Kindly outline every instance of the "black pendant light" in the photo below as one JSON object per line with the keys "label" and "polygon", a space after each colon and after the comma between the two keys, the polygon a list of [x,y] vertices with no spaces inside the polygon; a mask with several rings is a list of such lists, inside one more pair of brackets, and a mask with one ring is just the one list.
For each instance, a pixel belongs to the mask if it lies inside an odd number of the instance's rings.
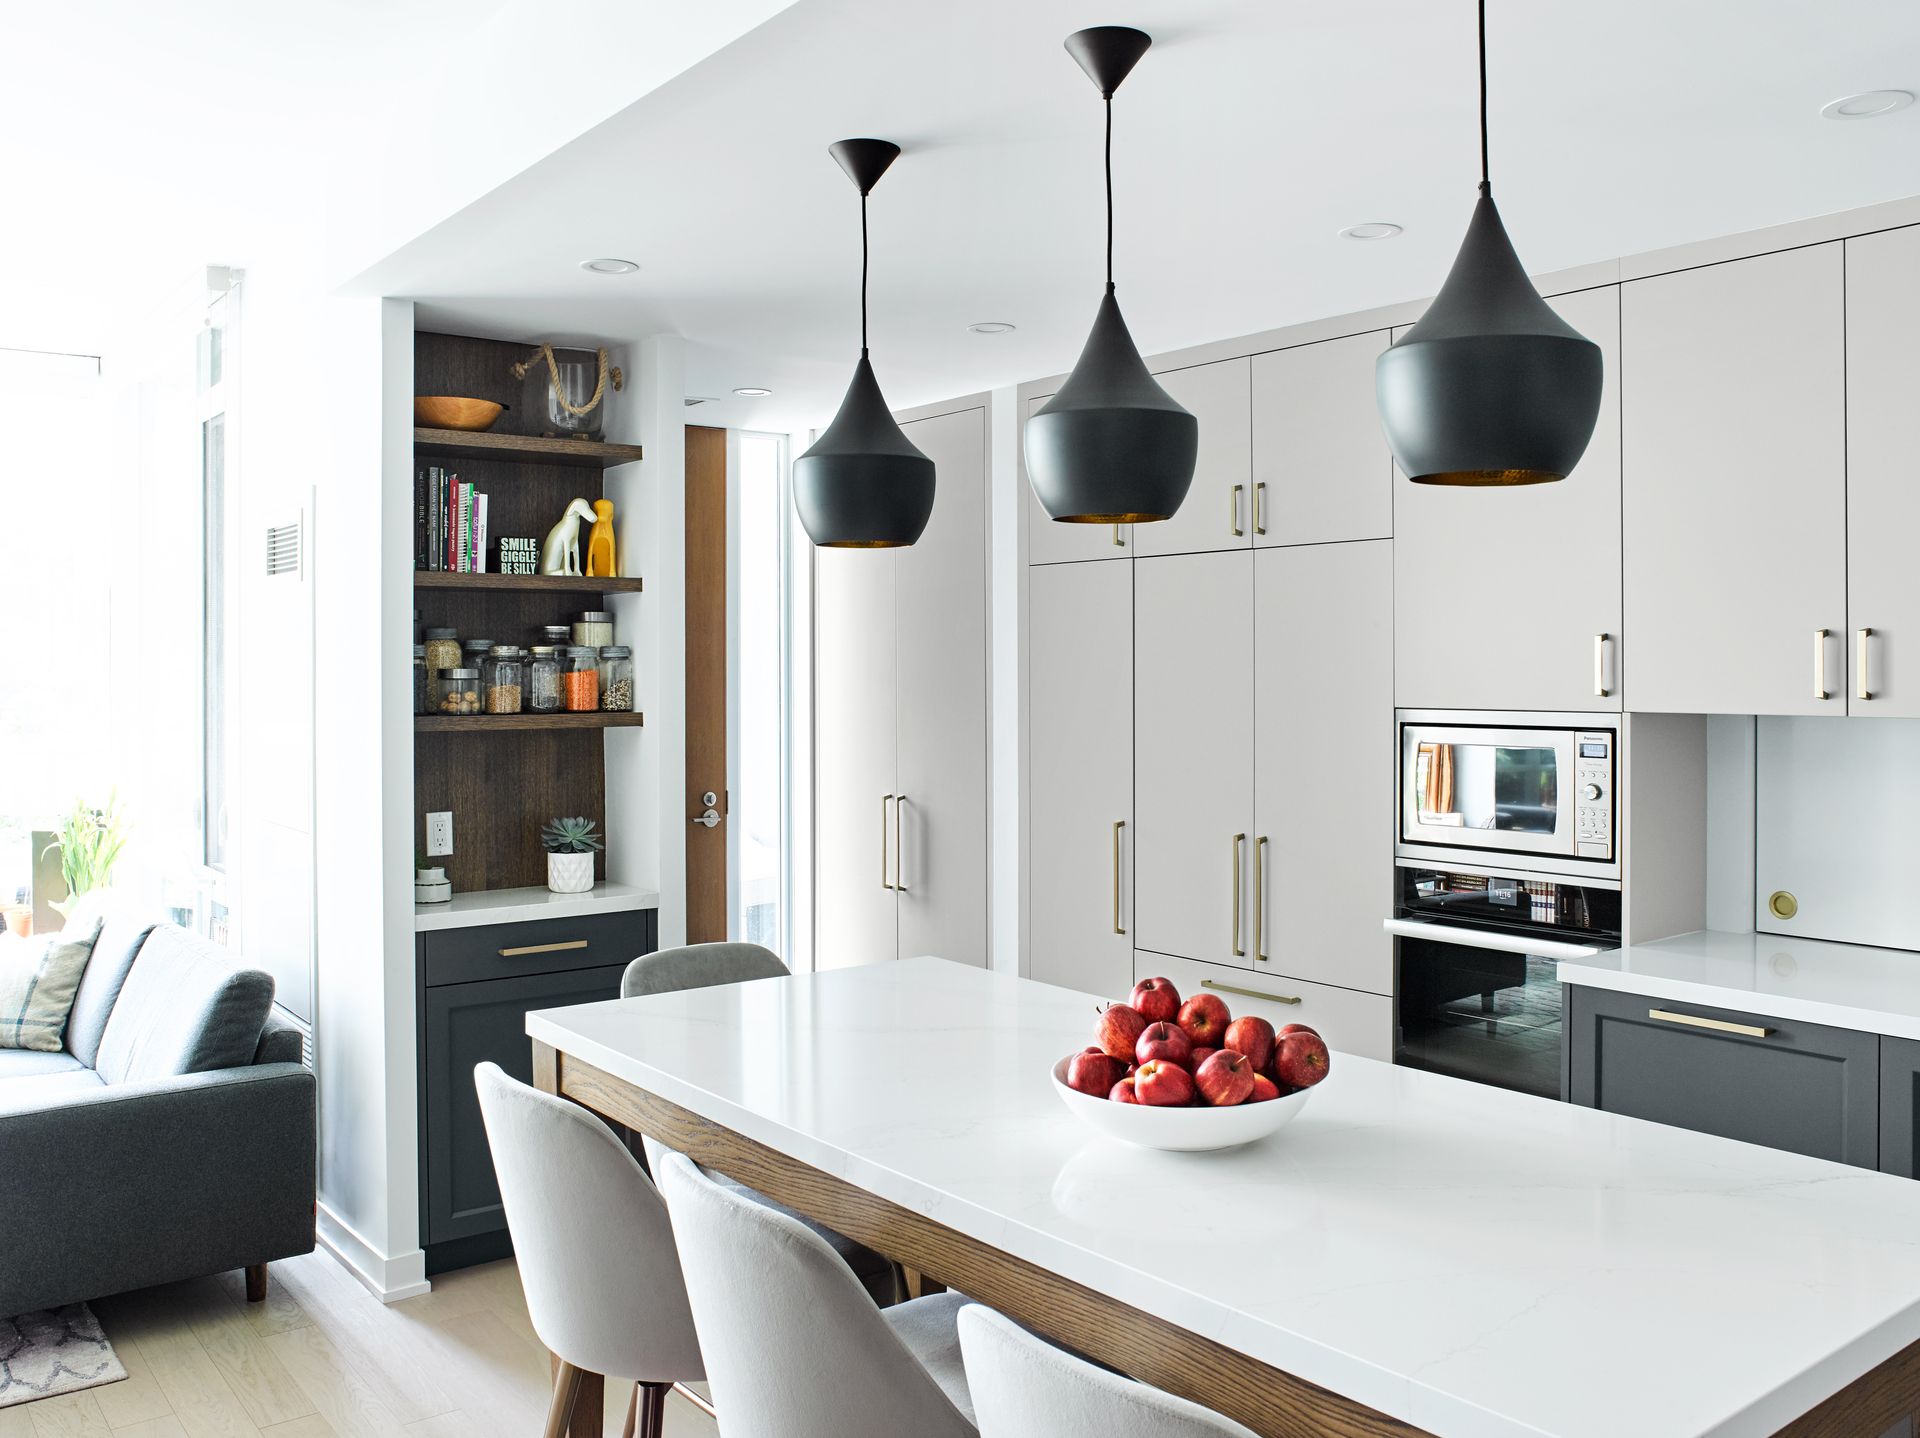
{"label": "black pendant light", "polygon": [[1600,349],[1569,325],[1538,295],[1511,245],[1490,192],[1488,173],[1486,25],[1485,0],[1479,0],[1480,127],[1482,172],[1477,205],[1451,270],[1424,317],[1376,362],[1376,398],[1388,442],[1402,470],[1416,483],[1463,486],[1509,486],[1558,481],[1572,471],[1592,437],[1602,394],[1603,361]]}
{"label": "black pendant light", "polygon": [[1035,495],[1054,521],[1098,524],[1164,521],[1176,512],[1191,483],[1197,454],[1198,424],[1152,377],[1134,344],[1115,299],[1113,276],[1112,95],[1151,44],[1150,36],[1130,27],[1104,26],[1079,31],[1067,38],[1064,46],[1100,90],[1106,107],[1107,284],[1094,324],[1071,374],[1050,401],[1029,419],[1025,429],[1027,467]]}
{"label": "black pendant light", "polygon": [[833,422],[792,466],[794,495],[801,522],[815,546],[849,548],[885,548],[912,545],[926,528],[934,503],[935,465],[905,435],[888,410],[867,355],[867,196],[900,152],[898,146],[883,140],[857,137],[832,144],[829,152],[859,189],[861,200],[861,357]]}

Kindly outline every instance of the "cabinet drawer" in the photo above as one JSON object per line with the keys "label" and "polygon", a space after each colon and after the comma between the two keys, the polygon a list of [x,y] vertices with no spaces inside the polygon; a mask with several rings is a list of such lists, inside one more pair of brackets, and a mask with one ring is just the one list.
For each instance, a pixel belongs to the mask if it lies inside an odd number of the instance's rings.
{"label": "cabinet drawer", "polygon": [[1201,992],[1215,992],[1236,1016],[1250,1013],[1267,1019],[1277,1027],[1287,1023],[1303,1023],[1319,1032],[1332,1050],[1390,1062],[1392,1057],[1392,1001],[1389,997],[1303,981],[1265,972],[1256,974],[1231,966],[1215,965],[1138,949],[1134,955],[1135,979],[1163,975],[1175,985],[1183,1000]]}
{"label": "cabinet drawer", "polygon": [[656,912],[649,909],[426,932],[418,936],[424,983],[427,987],[622,964],[654,950]]}
{"label": "cabinet drawer", "polygon": [[1879,1153],[1880,1040],[1877,1035],[1575,985],[1569,989],[1570,1100],[1584,1106],[1865,1167],[1877,1167]]}

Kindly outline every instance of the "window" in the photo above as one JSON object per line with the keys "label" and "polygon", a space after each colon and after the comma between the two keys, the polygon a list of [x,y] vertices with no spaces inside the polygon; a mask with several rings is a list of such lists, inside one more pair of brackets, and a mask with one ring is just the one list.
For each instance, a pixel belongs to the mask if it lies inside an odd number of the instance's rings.
{"label": "window", "polygon": [[735,778],[730,812],[733,913],[729,927],[735,937],[787,953],[782,907],[783,716],[785,712],[782,654],[786,442],[783,436],[742,432],[737,439],[737,483],[738,547],[735,564],[738,619],[736,643]]}

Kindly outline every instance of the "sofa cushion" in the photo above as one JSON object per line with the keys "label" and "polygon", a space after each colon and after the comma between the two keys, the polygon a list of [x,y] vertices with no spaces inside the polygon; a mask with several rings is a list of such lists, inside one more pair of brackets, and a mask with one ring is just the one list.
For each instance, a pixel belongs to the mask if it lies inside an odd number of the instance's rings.
{"label": "sofa cushion", "polygon": [[71,1069],[27,1075],[10,1079],[0,1085],[0,1114],[33,1112],[57,1106],[64,1100],[74,1095],[101,1091],[104,1086],[99,1076],[91,1069],[77,1065]]}
{"label": "sofa cushion", "polygon": [[59,1052],[76,992],[99,930],[97,922],[86,928],[70,927],[57,932],[24,939],[10,934],[0,935],[0,1049]]}
{"label": "sofa cushion", "polygon": [[0,1082],[22,1077],[48,1073],[82,1070],[87,1067],[72,1054],[64,1051],[52,1053],[22,1050],[0,1050]]}
{"label": "sofa cushion", "polygon": [[109,1016],[140,947],[160,919],[110,889],[96,889],[83,896],[72,912],[68,926],[99,920],[102,926],[70,1013],[64,1046],[85,1065],[94,1066]]}
{"label": "sofa cushion", "polygon": [[272,1002],[274,983],[268,974],[239,965],[228,951],[173,926],[161,925],[150,932],[125,980],[106,1026],[94,1068],[109,1085],[251,1065]]}

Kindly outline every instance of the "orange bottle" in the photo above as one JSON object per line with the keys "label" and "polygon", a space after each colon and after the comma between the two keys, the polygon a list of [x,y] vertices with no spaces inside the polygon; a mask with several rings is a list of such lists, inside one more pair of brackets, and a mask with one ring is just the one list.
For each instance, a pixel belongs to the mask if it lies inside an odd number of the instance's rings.
{"label": "orange bottle", "polygon": [[615,541],[612,517],[613,509],[612,502],[604,498],[593,501],[595,521],[590,532],[585,559],[585,575],[591,577],[616,577]]}

